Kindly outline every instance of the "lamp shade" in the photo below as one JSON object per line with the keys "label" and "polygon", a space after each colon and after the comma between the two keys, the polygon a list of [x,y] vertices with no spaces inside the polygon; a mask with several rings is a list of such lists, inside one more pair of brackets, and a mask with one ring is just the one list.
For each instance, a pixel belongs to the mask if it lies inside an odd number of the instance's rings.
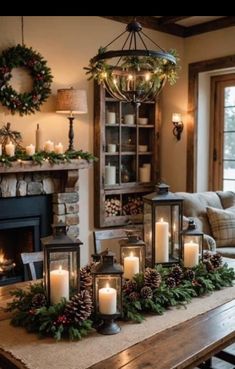
{"label": "lamp shade", "polygon": [[82,114],[87,113],[87,95],[85,90],[75,89],[71,88],[69,89],[61,89],[57,90],[57,103],[56,112],[58,113],[67,114],[65,113]]}

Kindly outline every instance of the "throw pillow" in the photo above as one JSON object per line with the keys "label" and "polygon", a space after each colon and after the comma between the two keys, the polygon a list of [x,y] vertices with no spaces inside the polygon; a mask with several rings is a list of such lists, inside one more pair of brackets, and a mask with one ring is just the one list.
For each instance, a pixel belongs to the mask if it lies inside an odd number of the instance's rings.
{"label": "throw pillow", "polygon": [[217,246],[235,246],[235,207],[232,207],[225,210],[223,209],[219,209],[211,207],[207,207],[207,213],[213,236],[216,241]]}

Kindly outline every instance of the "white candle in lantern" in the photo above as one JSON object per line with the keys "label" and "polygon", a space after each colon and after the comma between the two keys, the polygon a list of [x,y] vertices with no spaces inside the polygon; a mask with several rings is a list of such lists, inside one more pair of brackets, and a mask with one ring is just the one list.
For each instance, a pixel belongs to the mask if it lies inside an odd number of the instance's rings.
{"label": "white candle in lantern", "polygon": [[113,288],[109,287],[109,285],[107,285],[106,288],[103,288],[99,289],[99,311],[101,314],[105,314],[110,315],[115,314],[117,311],[117,290]]}
{"label": "white candle in lantern", "polygon": [[59,269],[54,270],[50,272],[50,296],[51,304],[55,304],[59,303],[62,297],[67,298],[65,299],[69,300],[69,272],[66,270],[62,269],[62,266],[60,266]]}
{"label": "white candle in lantern", "polygon": [[26,146],[26,154],[30,156],[34,155],[35,153],[35,146],[33,144],[29,144],[31,145]]}
{"label": "white candle in lantern", "polygon": [[124,258],[124,278],[128,279],[132,279],[133,276],[137,273],[139,273],[139,257],[133,255],[133,252],[131,252],[130,255]]}
{"label": "white candle in lantern", "polygon": [[50,151],[51,153],[54,149],[54,143],[52,141],[48,140],[49,141],[46,141],[44,146],[44,150],[49,153]]}
{"label": "white candle in lantern", "polygon": [[160,263],[168,262],[169,260],[169,223],[164,221],[161,217],[160,222],[156,222],[155,227],[155,262]]}
{"label": "white candle in lantern", "polygon": [[9,143],[5,145],[5,150],[7,155],[11,157],[13,157],[15,154],[15,145],[10,141]]}
{"label": "white candle in lantern", "polygon": [[55,153],[59,154],[63,154],[64,151],[62,143],[57,143],[59,144],[55,145],[54,152],[55,150]]}
{"label": "white candle in lantern", "polygon": [[199,261],[199,244],[192,241],[192,240],[188,243],[184,243],[184,266],[190,268],[195,266],[198,265]]}

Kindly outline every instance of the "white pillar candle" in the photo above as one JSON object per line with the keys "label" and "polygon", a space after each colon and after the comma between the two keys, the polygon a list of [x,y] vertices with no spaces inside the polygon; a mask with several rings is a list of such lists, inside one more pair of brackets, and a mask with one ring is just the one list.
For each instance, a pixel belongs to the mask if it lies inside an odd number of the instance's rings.
{"label": "white pillar candle", "polygon": [[0,156],[2,156],[2,144],[0,144]]}
{"label": "white pillar candle", "polygon": [[116,113],[114,112],[107,112],[107,124],[116,124]]}
{"label": "white pillar candle", "polygon": [[105,167],[105,184],[107,185],[111,185],[116,184],[116,168],[117,167],[108,165],[106,166]]}
{"label": "white pillar candle", "polygon": [[117,310],[117,290],[113,288],[110,288],[108,284],[107,286],[108,287],[99,289],[99,312],[102,314],[106,314],[108,315],[115,314]]}
{"label": "white pillar candle", "polygon": [[131,251],[130,255],[124,258],[124,278],[128,279],[132,279],[135,274],[139,273],[139,257],[135,256],[134,257],[132,252]]}
{"label": "white pillar candle", "polygon": [[15,154],[15,145],[10,141],[9,143],[5,145],[6,156],[7,155],[11,157],[13,157]]}
{"label": "white pillar candle", "polygon": [[135,116],[132,114],[126,114],[124,117],[124,123],[127,124],[131,124],[131,125],[135,123]]}
{"label": "white pillar candle", "polygon": [[116,144],[108,144],[108,151],[109,153],[113,153],[116,152]]}
{"label": "white pillar candle", "polygon": [[26,146],[26,154],[30,156],[34,155],[35,153],[35,146],[33,144],[29,144],[31,145]]}
{"label": "white pillar candle", "polygon": [[54,152],[55,150],[55,153],[59,154],[63,154],[64,151],[62,143],[57,143],[59,144],[55,145]]}
{"label": "white pillar candle", "polygon": [[53,151],[54,149],[54,143],[51,141],[49,140],[45,142],[44,147],[44,151],[45,151],[49,153]]}
{"label": "white pillar candle", "polygon": [[169,223],[164,221],[161,217],[160,222],[156,222],[155,227],[155,262],[160,263],[168,262],[169,260]]}
{"label": "white pillar candle", "polygon": [[195,266],[198,265],[199,261],[199,244],[192,241],[192,240],[188,243],[184,243],[184,266],[190,268]]}
{"label": "white pillar candle", "polygon": [[150,182],[150,167],[140,167],[139,170],[139,178],[140,182]]}
{"label": "white pillar candle", "polygon": [[69,300],[69,272],[66,270],[62,269],[61,265],[59,268],[50,272],[50,299],[52,304],[57,304],[61,299],[63,297]]}

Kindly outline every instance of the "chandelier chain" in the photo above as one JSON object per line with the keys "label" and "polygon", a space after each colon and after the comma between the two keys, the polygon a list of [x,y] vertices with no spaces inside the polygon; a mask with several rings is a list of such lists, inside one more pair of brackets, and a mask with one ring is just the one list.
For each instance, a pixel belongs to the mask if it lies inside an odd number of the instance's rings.
{"label": "chandelier chain", "polygon": [[117,40],[124,34],[127,32],[126,30],[119,35],[113,40],[104,47],[105,49],[115,42]]}
{"label": "chandelier chain", "polygon": [[141,32],[142,34],[156,46],[162,51],[165,52],[167,51],[165,50],[156,43],[146,34],[142,31]]}

